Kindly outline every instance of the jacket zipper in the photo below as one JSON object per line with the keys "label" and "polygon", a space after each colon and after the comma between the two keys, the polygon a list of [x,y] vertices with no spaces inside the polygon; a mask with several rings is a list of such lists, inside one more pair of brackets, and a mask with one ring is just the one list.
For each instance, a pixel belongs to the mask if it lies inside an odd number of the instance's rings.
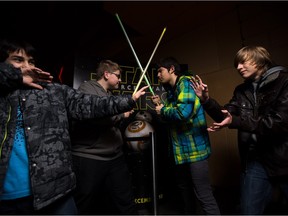
{"label": "jacket zipper", "polygon": [[8,131],[7,133],[8,124],[10,120],[11,116],[11,105],[9,105],[8,117],[7,121],[5,125],[4,137],[1,143],[0,150],[0,158],[2,158],[2,149],[5,141],[7,137]]}

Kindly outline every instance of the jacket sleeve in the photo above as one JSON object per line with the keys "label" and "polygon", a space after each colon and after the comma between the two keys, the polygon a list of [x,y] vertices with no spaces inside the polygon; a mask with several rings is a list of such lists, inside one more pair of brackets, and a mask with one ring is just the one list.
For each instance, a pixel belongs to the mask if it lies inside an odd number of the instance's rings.
{"label": "jacket sleeve", "polygon": [[262,99],[262,104],[266,101],[270,103],[268,106],[268,104],[264,105],[266,109],[266,113],[260,113],[258,117],[254,117],[251,115],[245,115],[244,113],[238,116],[233,116],[232,122],[228,128],[236,128],[245,131],[256,133],[262,135],[269,134],[273,134],[277,135],[279,134],[288,133],[288,79],[282,83],[278,94],[272,90],[270,95],[266,95],[266,98]]}
{"label": "jacket sleeve", "polygon": [[209,98],[207,102],[203,104],[202,105],[207,114],[215,121],[217,122],[221,122],[224,118],[223,113],[220,111],[224,109],[224,107],[220,105],[217,101],[212,98]]}
{"label": "jacket sleeve", "polygon": [[170,104],[164,106],[161,110],[161,117],[162,117],[164,121],[171,121],[175,122],[180,121],[185,121],[190,118],[196,111],[194,108],[195,104],[199,102],[200,105],[200,100],[198,100],[197,97],[194,91],[190,85],[189,81],[181,80],[175,91],[177,95],[177,99],[176,103],[172,105]]}
{"label": "jacket sleeve", "polygon": [[[98,125],[107,126],[114,126],[120,123],[121,120],[124,119],[124,113],[120,113],[122,114],[119,114],[111,116],[98,119],[96,120],[98,121],[89,121],[91,125],[100,126]],[[78,90],[86,94],[91,94],[101,96],[101,93],[99,93],[99,89],[94,87],[94,89],[91,84],[83,83],[79,86]]]}
{"label": "jacket sleeve", "polygon": [[5,63],[0,63],[0,91],[3,92],[9,92],[18,88],[19,88],[19,86],[23,85],[23,79],[22,75],[21,70],[16,68],[9,64]]}
{"label": "jacket sleeve", "polygon": [[122,113],[128,111],[132,109],[136,106],[136,102],[133,100],[131,95],[106,96],[101,97],[96,95],[88,94],[83,93],[78,90],[71,88],[65,85],[61,85],[62,90],[65,94],[64,97],[65,103],[69,113],[70,117],[80,120],[84,119],[99,118],[110,116]]}
{"label": "jacket sleeve", "polygon": [[239,92],[243,91],[242,90],[242,85],[236,87],[233,93],[233,96],[228,103],[223,106],[219,104],[216,100],[210,97],[206,103],[202,104],[204,109],[206,112],[214,121],[219,122],[223,121],[225,117],[221,110],[228,110],[228,112],[234,117],[232,118],[236,118],[240,115],[241,111],[241,107],[239,104]]}

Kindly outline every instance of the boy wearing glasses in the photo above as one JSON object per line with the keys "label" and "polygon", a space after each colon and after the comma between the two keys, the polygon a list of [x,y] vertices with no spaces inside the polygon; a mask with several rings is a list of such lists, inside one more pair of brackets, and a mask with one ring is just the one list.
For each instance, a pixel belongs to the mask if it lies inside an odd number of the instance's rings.
{"label": "boy wearing glasses", "polygon": [[[80,214],[136,214],[135,210],[134,199],[132,192],[132,187],[129,173],[122,148],[123,146],[123,140],[119,125],[122,120],[129,117],[133,110],[121,114],[110,117],[104,118],[100,121],[90,120],[83,122],[78,122],[74,123],[75,135],[72,139],[73,145],[73,157],[77,179],[77,187],[75,197],[76,203],[79,210]],[[79,90],[85,93],[94,94],[100,96],[105,96],[112,95],[112,90],[118,89],[121,79],[121,69],[118,64],[109,60],[104,60],[100,62],[96,72],[96,79],[85,82],[80,85]],[[103,213],[98,210],[104,207],[99,205],[102,198],[101,193],[105,186],[105,191],[115,204],[118,212],[107,212],[107,207]]]}

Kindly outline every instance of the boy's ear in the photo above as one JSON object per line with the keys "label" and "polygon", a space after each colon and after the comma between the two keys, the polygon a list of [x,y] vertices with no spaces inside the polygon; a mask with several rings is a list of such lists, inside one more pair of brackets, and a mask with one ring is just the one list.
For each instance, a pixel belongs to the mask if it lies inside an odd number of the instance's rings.
{"label": "boy's ear", "polygon": [[170,75],[171,74],[175,72],[175,68],[174,65],[171,65],[169,71]]}
{"label": "boy's ear", "polygon": [[109,72],[108,71],[104,71],[104,72],[103,76],[105,80],[107,80],[109,76]]}

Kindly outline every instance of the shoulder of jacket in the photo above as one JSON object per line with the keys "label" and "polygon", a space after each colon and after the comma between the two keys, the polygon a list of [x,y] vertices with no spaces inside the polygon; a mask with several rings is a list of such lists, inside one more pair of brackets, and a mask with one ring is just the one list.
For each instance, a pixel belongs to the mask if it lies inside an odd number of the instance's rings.
{"label": "shoulder of jacket", "polygon": [[96,87],[100,87],[100,84],[95,80],[90,80],[86,81],[80,84],[79,89],[84,88],[88,88],[92,87],[95,88]]}
{"label": "shoulder of jacket", "polygon": [[244,82],[240,84],[235,87],[235,90],[245,89],[249,86],[251,86],[251,82]]}
{"label": "shoulder of jacket", "polygon": [[190,82],[191,77],[187,76],[183,76],[185,75],[181,76],[180,76],[178,80],[178,85],[182,83],[184,83],[186,86],[187,83],[191,83]]}

